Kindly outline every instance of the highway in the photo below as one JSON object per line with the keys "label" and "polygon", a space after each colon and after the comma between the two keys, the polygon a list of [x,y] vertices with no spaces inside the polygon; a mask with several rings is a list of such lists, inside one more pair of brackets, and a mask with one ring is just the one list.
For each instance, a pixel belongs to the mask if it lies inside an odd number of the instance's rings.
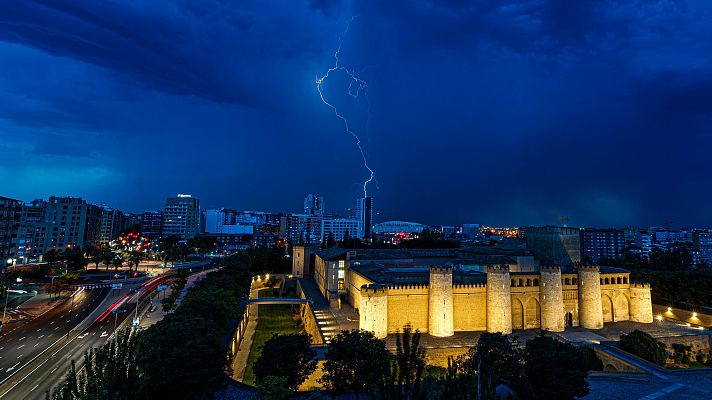
{"label": "highway", "polygon": [[[64,330],[64,336],[60,341],[53,345],[51,349],[3,384],[0,384],[0,399],[44,399],[47,391],[55,388],[65,377],[69,369],[71,360],[75,360],[78,371],[81,366],[85,354],[89,349],[101,347],[110,340],[115,330],[120,330],[130,324],[136,309],[135,299],[140,296],[136,295],[112,296],[108,297],[84,316],[88,322],[87,327],[72,331],[68,337]],[[139,315],[143,314],[150,304],[153,287],[139,293],[146,293],[141,298],[138,309]],[[107,314],[107,309],[118,310],[118,313],[111,312]],[[96,291],[109,289],[95,289]]]}
{"label": "highway", "polygon": [[0,384],[21,369],[39,354],[46,350],[56,342],[67,335],[69,328],[73,328],[95,310],[109,293],[109,288],[90,290],[79,290],[73,297],[37,318],[31,320],[19,322],[13,325],[11,329],[0,337]]}

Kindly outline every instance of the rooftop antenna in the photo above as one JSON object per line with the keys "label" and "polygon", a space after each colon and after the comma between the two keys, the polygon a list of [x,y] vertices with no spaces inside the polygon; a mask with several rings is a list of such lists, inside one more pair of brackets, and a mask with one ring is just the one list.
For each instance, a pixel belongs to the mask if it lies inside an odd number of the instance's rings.
{"label": "rooftop antenna", "polygon": [[666,231],[669,232],[670,232],[670,224],[675,223],[675,221],[670,220],[666,218],[664,222],[666,227]]}

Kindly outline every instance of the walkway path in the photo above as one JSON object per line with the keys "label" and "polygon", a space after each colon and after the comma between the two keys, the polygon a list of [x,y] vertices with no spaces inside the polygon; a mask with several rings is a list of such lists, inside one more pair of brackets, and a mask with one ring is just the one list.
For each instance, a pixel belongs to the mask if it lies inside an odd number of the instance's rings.
{"label": "walkway path", "polygon": [[[249,309],[248,313],[249,317],[243,340],[242,340],[233,360],[232,366],[233,370],[233,378],[238,381],[242,382],[245,372],[257,325],[259,304],[248,304]],[[250,293],[250,298],[255,300],[258,296],[258,289],[253,289]]]}

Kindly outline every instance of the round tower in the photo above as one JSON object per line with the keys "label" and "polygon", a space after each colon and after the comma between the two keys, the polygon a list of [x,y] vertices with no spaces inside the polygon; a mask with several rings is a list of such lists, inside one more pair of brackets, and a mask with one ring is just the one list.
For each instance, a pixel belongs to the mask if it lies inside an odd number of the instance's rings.
{"label": "round tower", "polygon": [[578,271],[579,283],[578,287],[579,293],[578,297],[579,313],[579,325],[585,328],[592,329],[600,329],[603,325],[603,319],[601,295],[600,280],[600,271],[598,266],[581,266]]}
{"label": "round tower", "polygon": [[500,266],[488,266],[487,271],[486,316],[487,324],[487,331],[491,333],[498,332],[505,334],[511,334],[512,328],[510,274],[508,265],[502,265]]}
{"label": "round tower", "polygon": [[558,266],[542,266],[540,272],[540,293],[541,315],[541,328],[547,330],[554,332],[559,332],[564,331],[564,314],[563,293],[561,281],[561,268]]}
{"label": "round tower", "polygon": [[452,336],[454,333],[453,308],[452,285],[452,267],[448,266],[430,266],[429,284],[428,288],[429,292],[429,314],[428,332],[431,336],[442,337]]}
{"label": "round tower", "polygon": [[360,323],[359,328],[363,330],[372,332],[376,338],[386,338],[388,331],[388,301],[387,290],[384,285],[374,284],[369,285],[363,285],[360,290],[361,297],[359,310],[360,318]]}
{"label": "round tower", "polygon": [[649,323],[653,323],[653,316],[650,284],[645,283],[643,284],[631,284],[629,289],[630,299],[630,320],[636,322]]}

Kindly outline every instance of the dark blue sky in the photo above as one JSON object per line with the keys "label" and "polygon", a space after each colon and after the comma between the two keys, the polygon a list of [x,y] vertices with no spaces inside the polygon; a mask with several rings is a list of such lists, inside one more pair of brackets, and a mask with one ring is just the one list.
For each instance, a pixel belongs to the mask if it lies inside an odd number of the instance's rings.
{"label": "dark blue sky", "polygon": [[341,60],[368,82],[371,116],[368,133],[366,98],[351,99],[344,74],[330,76],[324,94],[350,119],[366,144],[366,154],[379,182],[369,188],[384,219],[403,219],[431,223],[514,225],[555,223],[556,215],[568,215],[572,225],[661,225],[666,217],[693,226],[712,225],[712,1],[382,1],[274,0],[212,1],[182,0],[118,1],[8,0],[0,2],[0,194],[26,200],[56,194],[80,196],[130,211],[160,208],[165,196],[188,192],[200,197],[203,206],[297,211],[306,192],[324,194],[329,208],[340,211],[353,205],[367,174],[351,136],[318,95],[314,80],[334,64],[333,53],[352,16],[357,15],[343,39]]}

